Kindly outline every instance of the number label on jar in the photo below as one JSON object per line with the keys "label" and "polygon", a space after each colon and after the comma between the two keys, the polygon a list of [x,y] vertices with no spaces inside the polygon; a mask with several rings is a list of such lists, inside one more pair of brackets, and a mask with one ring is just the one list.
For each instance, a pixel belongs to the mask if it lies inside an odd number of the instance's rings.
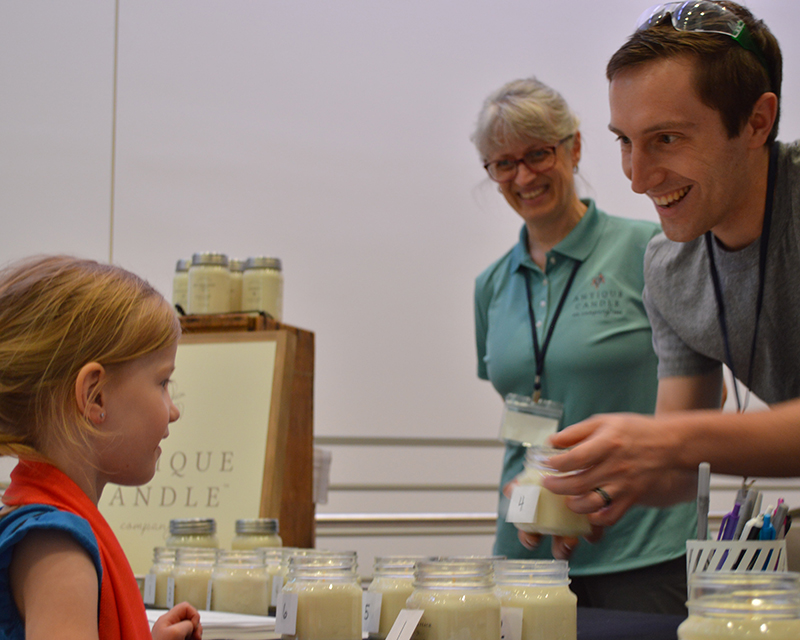
{"label": "number label on jar", "polygon": [[424,610],[418,610],[402,609],[398,615],[385,640],[410,640],[413,633],[422,617]]}
{"label": "number label on jar", "polygon": [[291,592],[281,591],[277,599],[276,614],[276,624],[275,629],[276,633],[291,635],[295,635],[296,631],[297,608],[298,602],[298,594]]}
{"label": "number label on jar", "polygon": [[379,628],[382,598],[382,593],[364,591],[362,595],[362,633],[379,633]]}
{"label": "number label on jar", "polygon": [[501,607],[501,640],[521,640],[522,636],[523,609],[516,607]]}
{"label": "number label on jar", "polygon": [[541,488],[539,485],[526,484],[519,484],[514,487],[510,500],[506,517],[506,522],[530,524],[536,522],[536,510]]}

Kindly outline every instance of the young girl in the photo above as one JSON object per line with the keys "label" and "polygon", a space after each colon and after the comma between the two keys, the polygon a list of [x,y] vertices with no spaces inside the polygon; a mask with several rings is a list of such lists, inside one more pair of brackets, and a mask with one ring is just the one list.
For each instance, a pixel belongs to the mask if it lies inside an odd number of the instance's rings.
{"label": "young girl", "polygon": [[[151,634],[136,580],[118,541],[96,506],[105,485],[110,482],[122,485],[143,485],[153,477],[162,439],[169,435],[168,425],[180,417],[168,390],[181,330],[171,306],[148,283],[121,268],[60,256],[25,260],[0,272],[0,454],[19,457],[0,510],[0,638],[18,639],[89,638],[104,640],[139,640]],[[158,619],[151,633],[156,640],[201,639],[199,612],[184,602]]]}

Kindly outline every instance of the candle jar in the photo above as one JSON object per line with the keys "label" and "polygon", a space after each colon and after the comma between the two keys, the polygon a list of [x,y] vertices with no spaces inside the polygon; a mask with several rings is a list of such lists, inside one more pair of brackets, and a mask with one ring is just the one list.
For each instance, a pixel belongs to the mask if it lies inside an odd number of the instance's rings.
{"label": "candle jar", "polygon": [[277,258],[265,257],[251,257],[246,260],[243,276],[242,293],[242,310],[247,311],[264,311],[277,321],[281,321],[283,306],[283,281],[281,261]]}
{"label": "candle jar", "polygon": [[229,312],[238,312],[242,311],[242,296],[243,274],[245,261],[237,259],[229,259],[228,267],[229,271],[230,295]]}
{"label": "candle jar", "polygon": [[266,570],[263,553],[253,550],[223,550],[218,554],[211,578],[212,583],[211,610],[264,616],[268,615],[269,603],[269,578]]}
{"label": "candle jar", "polygon": [[269,584],[270,599],[268,611],[268,615],[272,616],[276,616],[277,599],[283,589],[288,573],[288,554],[286,548],[278,547],[266,547],[258,550],[264,555],[265,567]]}
{"label": "candle jar", "polygon": [[176,548],[160,547],[156,547],[154,550],[153,562],[149,571],[150,579],[154,581],[154,596],[152,602],[147,602],[157,608],[168,608],[168,580],[172,573],[175,564],[176,552]]}
{"label": "candle jar", "polygon": [[188,312],[192,314],[213,314],[226,313],[230,311],[230,273],[228,267],[229,262],[226,254],[206,252],[208,253],[197,253],[193,255],[188,275],[188,285],[189,291]]}
{"label": "candle jar", "polygon": [[520,640],[575,640],[577,636],[577,596],[569,590],[568,563],[562,560],[505,560],[495,562],[495,592],[504,608],[517,608],[522,610],[522,631]]}
{"label": "candle jar", "polygon": [[371,640],[384,640],[401,610],[405,608],[406,601],[413,591],[415,562],[433,559],[419,556],[384,556],[374,558],[374,577],[368,588],[368,592],[381,594],[381,603],[378,632],[368,634]]}
{"label": "candle jar", "polygon": [[209,610],[209,585],[216,560],[217,550],[210,548],[199,548],[181,547],[176,550],[176,559],[171,578],[173,582],[173,599],[170,606],[185,601],[199,610]]}
{"label": "candle jar", "polygon": [[188,518],[184,519],[170,519],[170,535],[165,543],[167,547],[219,548],[219,544],[216,534],[216,523],[214,519],[208,518]]}
{"label": "candle jar", "polygon": [[259,518],[255,519],[238,519],[235,524],[235,535],[231,544],[231,549],[255,549],[271,547],[282,547],[282,541],[278,533],[279,527],[279,523],[278,519]]}
{"label": "candle jar", "polygon": [[282,635],[283,640],[361,640],[362,590],[357,572],[356,552],[293,555],[289,561],[288,579],[283,588],[284,594],[297,594],[296,626],[294,635]]}
{"label": "candle jar", "polygon": [[772,640],[797,640],[800,636],[800,574],[791,572],[702,572],[691,575],[689,585],[688,617],[678,628],[678,640],[724,640],[761,638]]}
{"label": "candle jar", "polygon": [[413,592],[406,602],[406,609],[424,609],[422,617],[412,636],[412,640],[451,640],[455,638],[468,638],[472,640],[500,640],[501,603],[494,592],[492,560],[445,559],[418,562],[416,566]]}
{"label": "candle jar", "polygon": [[173,278],[172,299],[172,303],[175,308],[179,308],[184,313],[188,313],[189,303],[189,284],[188,280],[189,260],[183,259],[179,259],[176,264],[175,272]]}
{"label": "candle jar", "polygon": [[566,505],[566,496],[554,494],[542,486],[542,480],[549,475],[560,475],[557,471],[548,466],[548,459],[560,450],[548,447],[531,447],[526,451],[525,469],[517,478],[520,485],[538,485],[540,488],[537,501],[534,523],[515,523],[516,527],[524,532],[576,537],[585,536],[591,533],[591,526],[587,515],[575,513]]}

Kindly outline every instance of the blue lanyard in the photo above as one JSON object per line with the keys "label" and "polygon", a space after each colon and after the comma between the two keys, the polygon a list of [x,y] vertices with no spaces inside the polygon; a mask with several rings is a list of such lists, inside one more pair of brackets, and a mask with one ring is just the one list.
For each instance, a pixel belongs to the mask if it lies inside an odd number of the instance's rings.
{"label": "blue lanyard", "polygon": [[534,401],[539,401],[541,393],[541,378],[544,366],[544,360],[553,332],[556,322],[561,312],[574,279],[582,262],[576,261],[547,331],[542,347],[540,348],[537,335],[535,323],[535,316],[532,299],[530,274],[527,268],[523,268],[522,272],[526,282],[526,291],[528,303],[528,310],[532,334],[534,353],[536,364],[536,373],[534,383],[534,392],[533,397]]}
{"label": "blue lanyard", "polygon": [[[759,278],[756,302],[756,314],[746,381],[747,390],[751,388],[757,336],[763,301],[766,265],[777,169],[777,144],[773,144],[770,154],[768,174],[768,182],[759,252]],[[727,328],[727,324],[722,289],[714,257],[712,232],[708,230],[705,234],[705,241],[710,264],[710,268],[717,305],[718,317],[724,345],[726,362],[734,378],[733,384],[738,412],[744,411],[739,395]]]}

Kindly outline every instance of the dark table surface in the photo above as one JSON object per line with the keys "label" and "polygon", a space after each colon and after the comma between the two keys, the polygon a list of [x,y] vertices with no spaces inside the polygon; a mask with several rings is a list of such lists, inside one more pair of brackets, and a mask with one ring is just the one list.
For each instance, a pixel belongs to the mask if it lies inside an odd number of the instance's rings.
{"label": "dark table surface", "polygon": [[603,609],[578,608],[577,623],[577,640],[677,640],[677,627],[685,618],[681,616],[607,610]]}

